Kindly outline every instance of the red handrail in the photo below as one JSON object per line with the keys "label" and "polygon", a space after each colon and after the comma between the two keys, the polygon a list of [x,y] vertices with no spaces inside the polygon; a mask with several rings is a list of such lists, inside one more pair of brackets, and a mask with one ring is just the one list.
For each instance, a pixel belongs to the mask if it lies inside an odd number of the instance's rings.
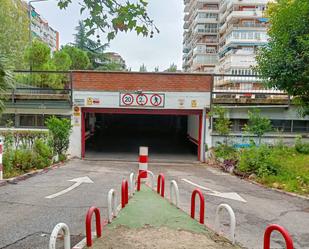
{"label": "red handrail", "polygon": [[[158,177],[157,184],[157,193],[161,194],[162,197],[164,197],[165,183],[165,181],[164,176],[161,172]],[[161,183],[162,181],[162,185],[161,187]]]}
{"label": "red handrail", "polygon": [[270,241],[271,233],[275,230],[281,233],[285,240],[286,244],[286,249],[294,249],[293,242],[293,241],[288,232],[286,229],[276,224],[272,224],[267,227],[264,234],[264,249],[270,249]]}
{"label": "red handrail", "polygon": [[202,224],[204,224],[204,220],[205,206],[205,202],[204,197],[200,189],[196,189],[192,192],[191,199],[191,218],[195,219],[195,200],[196,194],[198,194],[200,199],[200,221],[198,221]]}
{"label": "red handrail", "polygon": [[127,180],[123,180],[122,182],[121,193],[121,200],[122,208],[124,208],[128,202],[128,184]]}
{"label": "red handrail", "polygon": [[141,185],[141,178],[143,178],[143,172],[140,172],[138,176],[137,183],[137,191],[140,191]]}
{"label": "red handrail", "polygon": [[87,210],[86,221],[86,239],[87,247],[91,247],[92,245],[92,237],[91,222],[93,213],[95,213],[96,223],[96,231],[98,239],[100,237],[101,237],[102,232],[101,231],[101,224],[100,211],[98,208],[94,207],[90,207],[88,211]]}

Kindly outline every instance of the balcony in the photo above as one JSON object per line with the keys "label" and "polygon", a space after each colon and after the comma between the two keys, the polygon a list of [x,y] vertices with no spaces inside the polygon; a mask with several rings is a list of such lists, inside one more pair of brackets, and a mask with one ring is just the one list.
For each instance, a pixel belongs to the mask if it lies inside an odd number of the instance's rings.
{"label": "balcony", "polygon": [[226,21],[228,23],[232,21],[233,19],[237,20],[242,18],[253,19],[257,19],[263,17],[263,12],[258,10],[246,10],[242,11],[233,11],[227,16]]}
{"label": "balcony", "polygon": [[200,35],[213,34],[217,34],[218,30],[218,28],[197,28],[193,31],[197,34]]}

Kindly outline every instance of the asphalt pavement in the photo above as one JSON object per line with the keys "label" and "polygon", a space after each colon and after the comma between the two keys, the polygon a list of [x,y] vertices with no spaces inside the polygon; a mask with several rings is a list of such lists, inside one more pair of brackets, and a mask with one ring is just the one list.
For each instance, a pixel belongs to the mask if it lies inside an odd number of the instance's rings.
{"label": "asphalt pavement", "polygon": [[[63,222],[69,225],[71,232],[72,245],[77,242],[85,235],[85,215],[88,208],[93,205],[99,207],[103,217],[107,217],[107,194],[110,188],[114,188],[119,195],[121,179],[129,176],[129,172],[137,172],[138,167],[137,163],[120,161],[84,161],[76,159],[59,168],[14,184],[10,184],[0,187],[0,249],[41,249],[48,248],[49,236],[54,226],[59,222]],[[258,186],[202,164],[192,163],[150,163],[149,169],[157,175],[160,171],[166,175],[166,195],[169,196],[169,180],[177,180],[180,191],[180,199],[181,207],[189,213],[191,191],[195,188],[194,184],[202,188],[206,202],[206,209],[205,220],[207,225],[214,227],[215,208],[221,203],[227,203],[234,209],[237,221],[236,232],[236,240],[247,248],[262,249],[263,233],[268,224],[276,223],[285,227],[293,237],[295,249],[309,249],[309,200],[294,197]],[[93,182],[82,183],[72,190],[50,199],[45,198],[66,189],[77,183],[68,180],[81,177],[89,177]],[[285,248],[282,238],[276,232],[273,237],[273,248]],[[225,214],[223,221],[222,230],[228,232],[228,219]]]}

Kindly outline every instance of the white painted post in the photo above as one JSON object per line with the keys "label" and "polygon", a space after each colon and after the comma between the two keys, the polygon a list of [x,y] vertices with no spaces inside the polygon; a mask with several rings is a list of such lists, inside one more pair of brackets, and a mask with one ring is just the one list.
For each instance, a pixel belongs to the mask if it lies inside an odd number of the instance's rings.
{"label": "white painted post", "polygon": [[147,171],[147,172],[149,175],[150,176],[151,188],[154,189],[155,185],[155,177],[153,172],[148,170]]}
{"label": "white painted post", "polygon": [[4,139],[1,135],[0,138],[0,180],[3,180],[3,166],[2,162],[3,154],[3,149]]}
{"label": "white painted post", "polygon": [[148,162],[148,147],[142,146],[139,149],[139,174],[142,174],[142,178],[147,178]]}
{"label": "white painted post", "polygon": [[135,189],[135,176],[133,172],[130,174],[129,181],[129,189],[130,187],[129,195],[132,196],[134,195]]}
{"label": "white painted post", "polygon": [[63,231],[64,235],[64,249],[71,249],[70,238],[70,234],[69,227],[64,223],[58,223],[54,228],[51,234],[49,244],[49,249],[56,249],[56,243],[58,235],[61,229]]}
{"label": "white painted post", "polygon": [[108,222],[111,223],[113,218],[117,216],[117,209],[116,196],[115,191],[114,189],[110,189],[110,191],[108,193],[108,208],[107,206],[108,212]]}
{"label": "white painted post", "polygon": [[235,233],[236,221],[235,214],[232,208],[227,204],[221,204],[217,207],[216,211],[215,222],[215,229],[219,234],[220,228],[220,212],[222,209],[226,209],[230,217],[230,234],[233,245],[235,242]]}
{"label": "white painted post", "polygon": [[173,179],[170,183],[170,199],[173,204],[173,195],[175,195],[175,204],[178,209],[179,207],[179,189],[176,181],[174,180]]}

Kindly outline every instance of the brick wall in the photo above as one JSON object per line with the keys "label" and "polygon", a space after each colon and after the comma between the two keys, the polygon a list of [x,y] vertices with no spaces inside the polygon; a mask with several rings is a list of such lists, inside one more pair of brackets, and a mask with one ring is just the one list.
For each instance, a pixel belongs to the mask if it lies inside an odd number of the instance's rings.
{"label": "brick wall", "polygon": [[208,92],[211,90],[212,80],[212,76],[208,75],[196,74],[170,73],[148,73],[126,72],[108,72],[74,71],[73,74],[73,89],[78,90],[88,90],[111,91],[134,91],[138,90],[149,91],[182,92],[184,91],[201,92]]}

